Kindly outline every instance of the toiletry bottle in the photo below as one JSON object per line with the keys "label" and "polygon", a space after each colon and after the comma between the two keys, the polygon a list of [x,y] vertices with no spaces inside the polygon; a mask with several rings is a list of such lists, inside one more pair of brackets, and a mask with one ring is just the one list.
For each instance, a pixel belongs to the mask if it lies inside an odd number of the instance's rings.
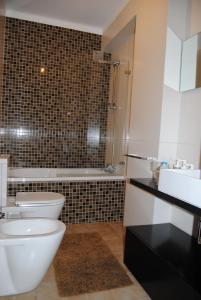
{"label": "toiletry bottle", "polygon": [[161,162],[160,169],[168,169],[168,161],[164,160]]}
{"label": "toiletry bottle", "polygon": [[155,170],[153,174],[153,178],[156,184],[158,185],[160,172],[160,169],[167,169],[168,167],[168,161],[162,160],[164,161],[161,161],[159,165]]}

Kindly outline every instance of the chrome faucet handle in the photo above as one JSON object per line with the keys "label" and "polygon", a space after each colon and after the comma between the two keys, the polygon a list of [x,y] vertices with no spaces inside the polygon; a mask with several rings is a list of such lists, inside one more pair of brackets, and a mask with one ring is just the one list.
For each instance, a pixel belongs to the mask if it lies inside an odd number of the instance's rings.
{"label": "chrome faucet handle", "polygon": [[0,219],[6,218],[4,217],[6,216],[5,213],[1,212],[0,212]]}

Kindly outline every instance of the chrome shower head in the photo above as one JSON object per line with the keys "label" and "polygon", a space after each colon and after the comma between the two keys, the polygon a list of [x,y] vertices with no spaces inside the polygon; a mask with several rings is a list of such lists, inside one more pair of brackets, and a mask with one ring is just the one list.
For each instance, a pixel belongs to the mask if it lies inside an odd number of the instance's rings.
{"label": "chrome shower head", "polygon": [[103,64],[107,64],[115,66],[119,66],[120,65],[120,61],[108,60],[104,59],[104,52],[102,51],[94,51],[93,54],[93,60],[99,63]]}

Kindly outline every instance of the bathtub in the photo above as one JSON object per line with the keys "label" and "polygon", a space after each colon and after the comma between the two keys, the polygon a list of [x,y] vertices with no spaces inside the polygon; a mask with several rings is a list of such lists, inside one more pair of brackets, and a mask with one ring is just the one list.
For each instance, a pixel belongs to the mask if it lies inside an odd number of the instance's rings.
{"label": "bathtub", "polygon": [[9,199],[14,199],[14,198],[18,192],[53,192],[63,194],[66,200],[60,218],[66,224],[92,223],[99,222],[117,222],[123,221],[125,192],[125,177],[117,174],[108,174],[102,169],[90,169],[86,168],[80,169],[72,168],[8,168],[8,193]]}
{"label": "bathtub", "polygon": [[44,182],[48,181],[52,182],[67,181],[107,181],[124,180],[125,178],[124,176],[116,174],[111,174],[104,171],[104,169],[86,168],[78,168],[80,169],[72,168],[8,168],[8,182],[12,183],[35,182]]}

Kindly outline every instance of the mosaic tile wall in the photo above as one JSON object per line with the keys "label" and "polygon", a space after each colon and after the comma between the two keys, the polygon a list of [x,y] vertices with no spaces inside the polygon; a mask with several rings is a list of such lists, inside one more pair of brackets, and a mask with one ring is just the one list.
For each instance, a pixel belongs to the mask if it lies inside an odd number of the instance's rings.
{"label": "mosaic tile wall", "polygon": [[101,36],[63,28],[16,19],[6,17],[5,61],[4,70],[4,87],[2,111],[2,117],[0,149],[1,153],[9,153],[11,157],[11,166],[20,167],[73,167],[78,168],[101,167],[105,166],[105,145],[110,68],[110,65],[100,64],[93,61],[93,50],[101,50]]}
{"label": "mosaic tile wall", "polygon": [[17,191],[28,191],[32,192],[39,191],[50,191],[60,193],[66,197],[66,201],[61,216],[61,220],[67,224],[89,223],[102,222],[108,222],[123,221],[124,202],[125,186],[125,181],[93,181],[87,182],[81,181],[83,182],[47,182],[18,184],[10,183],[8,187],[8,194],[11,196],[15,196]]}
{"label": "mosaic tile wall", "polygon": [[1,115],[2,103],[3,85],[3,63],[4,45],[4,41],[5,23],[5,16],[4,1],[2,0],[0,0],[0,117]]}

